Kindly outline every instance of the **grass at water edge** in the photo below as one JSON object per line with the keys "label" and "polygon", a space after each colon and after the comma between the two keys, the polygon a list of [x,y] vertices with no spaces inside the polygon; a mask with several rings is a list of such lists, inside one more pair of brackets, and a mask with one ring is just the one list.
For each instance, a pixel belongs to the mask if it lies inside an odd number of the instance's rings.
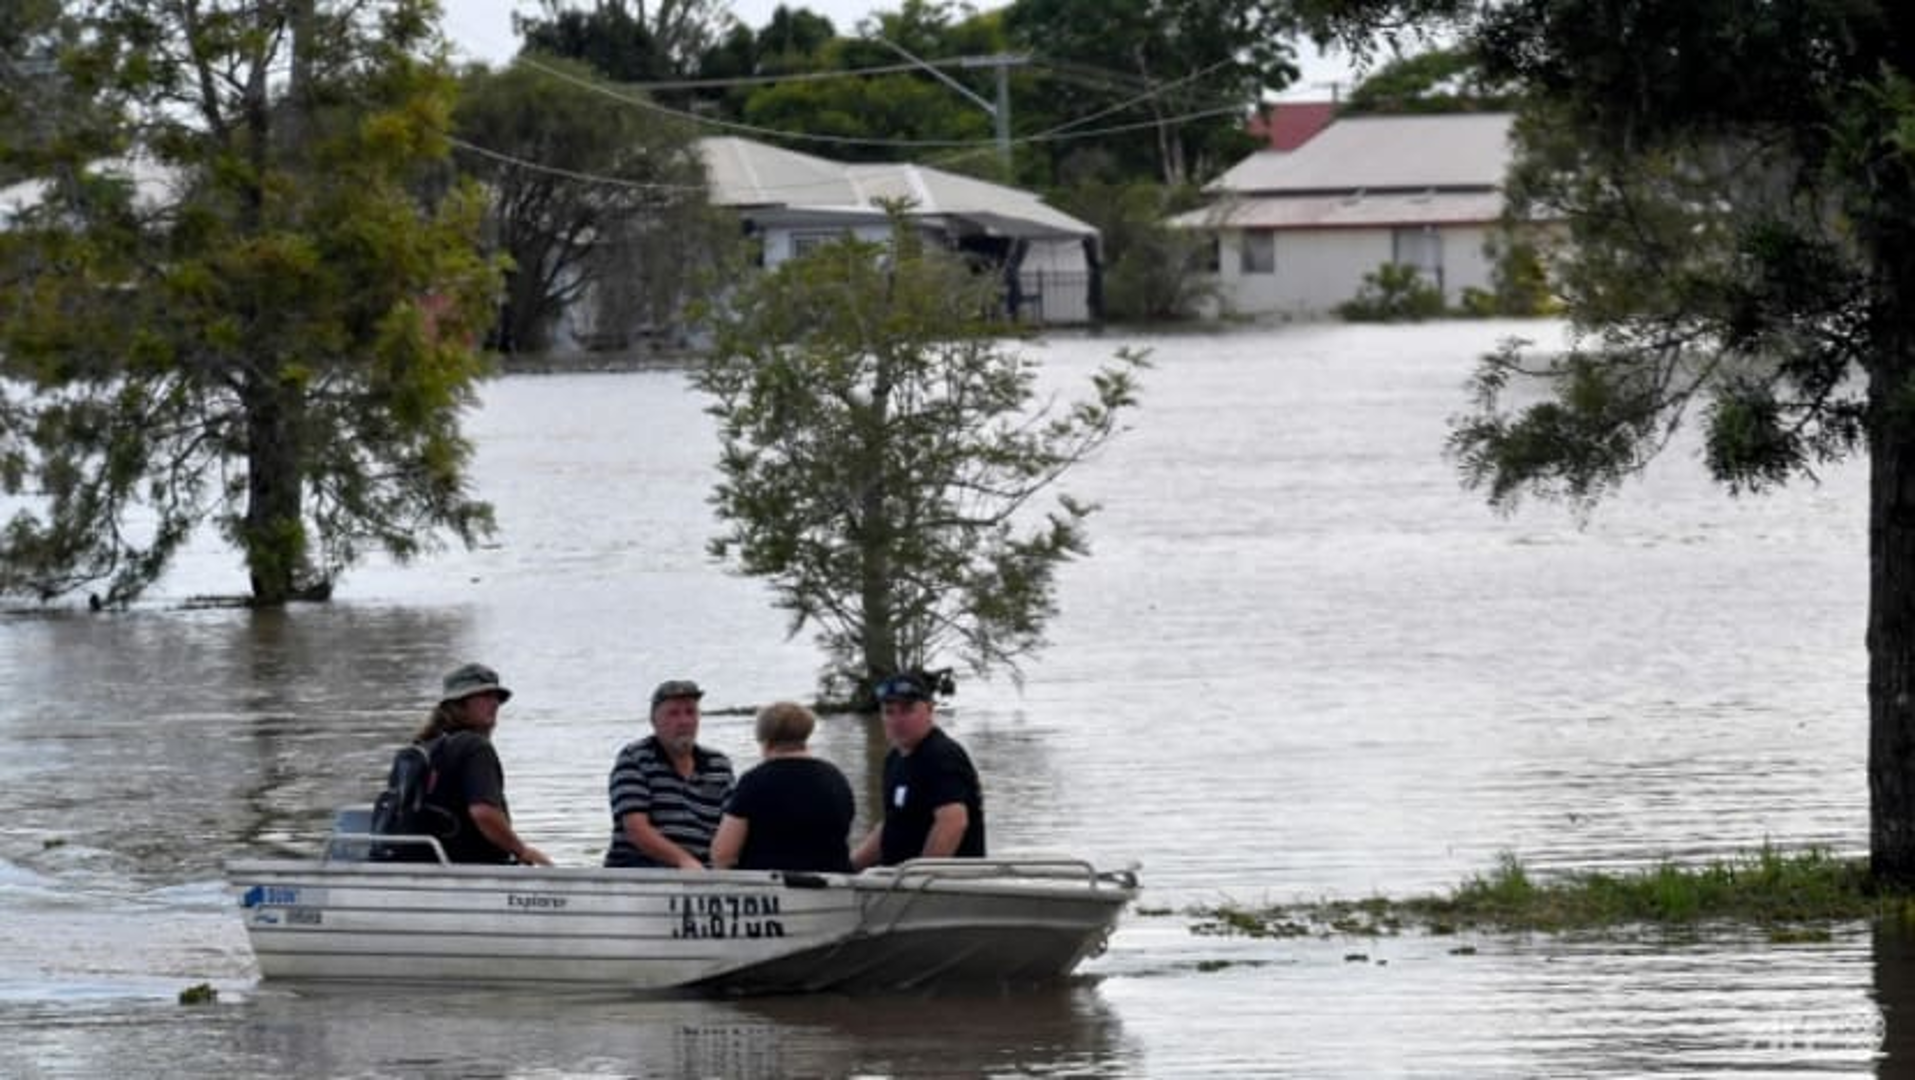
{"label": "grass at water edge", "polygon": [[1386,897],[1261,906],[1226,904],[1190,909],[1195,933],[1258,937],[1396,934],[1408,930],[1450,935],[1464,930],[1557,933],[1658,928],[1693,929],[1708,925],[1740,926],[1765,931],[1773,942],[1828,941],[1832,924],[1889,918],[1915,928],[1915,892],[1882,886],[1871,878],[1866,859],[1838,857],[1821,850],[1787,853],[1766,847],[1746,855],[1689,867],[1671,862],[1624,872],[1578,871],[1541,876],[1530,873],[1513,855],[1503,854],[1493,871],[1472,876],[1448,894],[1394,899]]}

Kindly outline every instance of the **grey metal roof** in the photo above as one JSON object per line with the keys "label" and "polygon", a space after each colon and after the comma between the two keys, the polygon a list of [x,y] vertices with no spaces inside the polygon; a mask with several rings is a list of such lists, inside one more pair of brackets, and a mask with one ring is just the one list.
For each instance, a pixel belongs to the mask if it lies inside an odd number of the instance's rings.
{"label": "grey metal roof", "polygon": [[712,201],[719,205],[737,207],[767,206],[860,207],[864,205],[841,163],[745,139],[729,136],[702,138],[697,140],[710,180]]}
{"label": "grey metal roof", "polygon": [[911,199],[913,217],[959,219],[988,234],[1027,238],[1098,235],[1096,228],[1048,205],[1030,192],[916,164],[845,164],[734,136],[699,139],[716,204],[741,208],[868,209],[890,199]]}
{"label": "grey metal roof", "polygon": [[1506,113],[1415,116],[1365,116],[1340,119],[1294,151],[1260,151],[1243,160],[1207,186],[1207,190],[1243,193],[1292,193],[1497,187],[1501,184],[1511,156],[1509,137],[1514,115]]}
{"label": "grey metal roof", "polygon": [[1048,205],[1031,192],[925,166],[909,164],[855,164],[847,167],[848,174],[869,203],[882,199],[909,198],[915,203],[913,214],[965,217],[992,233],[1011,236],[1096,236],[1096,228]]}

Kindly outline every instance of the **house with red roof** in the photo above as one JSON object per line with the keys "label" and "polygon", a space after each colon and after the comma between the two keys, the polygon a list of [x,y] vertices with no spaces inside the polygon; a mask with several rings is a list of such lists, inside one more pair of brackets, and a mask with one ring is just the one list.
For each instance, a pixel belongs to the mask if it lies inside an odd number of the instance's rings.
{"label": "house with red roof", "polygon": [[1246,127],[1251,135],[1266,143],[1269,150],[1285,152],[1297,149],[1335,121],[1338,105],[1334,102],[1276,102],[1267,107],[1261,114],[1251,117]]}

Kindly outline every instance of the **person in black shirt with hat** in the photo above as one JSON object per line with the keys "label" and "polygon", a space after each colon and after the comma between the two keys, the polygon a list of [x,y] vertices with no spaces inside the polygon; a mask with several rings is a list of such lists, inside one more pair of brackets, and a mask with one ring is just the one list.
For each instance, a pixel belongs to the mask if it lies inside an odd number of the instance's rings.
{"label": "person in black shirt with hat", "polygon": [[919,857],[983,857],[985,853],[985,824],[982,789],[977,772],[964,749],[936,725],[931,691],[925,680],[909,673],[888,677],[875,688],[886,736],[892,746],[883,765],[884,819],[861,841],[851,859],[856,870],[876,865],[893,865]]}
{"label": "person in black shirt with hat", "polygon": [[427,747],[434,772],[432,787],[425,795],[426,804],[437,808],[447,827],[440,838],[447,857],[454,862],[509,863],[550,866],[551,860],[516,834],[504,793],[503,770],[490,738],[497,725],[499,709],[512,695],[492,667],[468,662],[445,676],[440,700],[413,740]]}

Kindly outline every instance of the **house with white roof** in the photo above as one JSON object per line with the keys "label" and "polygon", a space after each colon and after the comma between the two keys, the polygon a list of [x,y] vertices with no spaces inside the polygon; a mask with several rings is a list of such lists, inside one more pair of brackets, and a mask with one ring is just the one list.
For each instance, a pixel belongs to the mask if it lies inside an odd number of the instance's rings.
{"label": "house with white roof", "polygon": [[1216,314],[1300,318],[1322,317],[1357,294],[1365,277],[1386,263],[1411,266],[1454,307],[1467,289],[1490,289],[1496,237],[1503,208],[1502,182],[1512,157],[1512,113],[1362,116],[1338,120],[1292,151],[1257,151],[1207,186],[1215,201],[1171,220],[1171,225],[1215,234]]}
{"label": "house with white roof", "polygon": [[890,232],[883,204],[900,199],[910,203],[907,215],[930,238],[986,267],[1002,279],[1007,310],[1020,320],[1045,324],[1084,323],[1098,314],[1098,229],[1050,206],[1030,192],[917,164],[842,163],[733,136],[699,139],[710,182],[713,203],[737,211],[760,244],[763,265],[770,267],[845,234],[881,241]]}

